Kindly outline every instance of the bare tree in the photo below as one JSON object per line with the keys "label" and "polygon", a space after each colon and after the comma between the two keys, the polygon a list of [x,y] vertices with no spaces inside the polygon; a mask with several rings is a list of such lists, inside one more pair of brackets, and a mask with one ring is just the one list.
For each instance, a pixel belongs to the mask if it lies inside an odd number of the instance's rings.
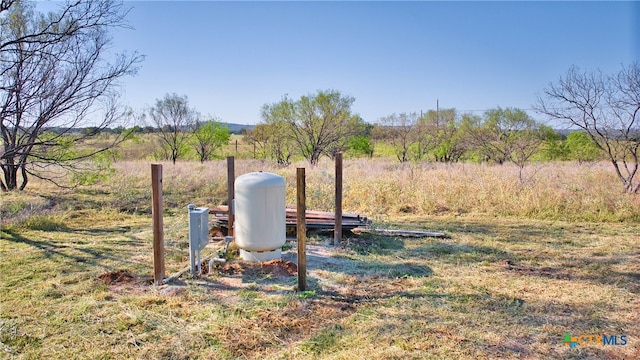
{"label": "bare tree", "polygon": [[640,154],[640,69],[637,63],[621,68],[617,74],[607,75],[600,71],[590,72],[581,72],[578,67],[571,67],[565,76],[560,78],[557,83],[551,83],[544,91],[544,98],[539,96],[537,110],[555,120],[559,120],[572,127],[582,129],[606,155],[622,185],[624,192],[636,193],[640,192],[640,182],[637,178]]}
{"label": "bare tree", "polygon": [[199,117],[198,112],[188,106],[188,98],[185,96],[179,96],[175,93],[165,95],[164,99],[157,99],[155,105],[150,109],[149,114],[154,124],[159,130],[158,134],[161,145],[165,153],[166,158],[170,160],[175,164],[176,160],[184,154],[192,131]]}
{"label": "bare tree", "polygon": [[[257,124],[254,128],[246,131],[244,135],[244,140],[249,143],[253,144],[254,154],[254,158],[266,158],[268,151],[268,147],[271,140],[272,134],[269,124]],[[259,151],[259,154],[255,153]]]}
{"label": "bare tree", "polygon": [[[0,7],[0,125],[3,147],[0,157],[0,164],[4,177],[0,184],[0,188],[5,191],[25,188],[29,175],[56,182],[49,174],[39,170],[53,166],[76,171],[80,162],[119,143],[123,137],[116,137],[109,145],[90,151],[73,151],[72,145],[84,141],[98,134],[102,130],[131,115],[129,110],[118,110],[118,79],[134,74],[142,57],[136,54],[119,54],[110,62],[105,59],[111,40],[108,31],[118,27],[128,27],[125,18],[127,11],[122,5],[108,0],[98,1],[75,1],[62,4],[59,11],[46,14],[37,13],[31,3],[20,1],[2,1]],[[93,126],[95,131],[79,133],[74,129],[89,125]]]}
{"label": "bare tree", "polygon": [[9,9],[9,7],[16,1],[14,0],[1,0],[0,3],[0,13]]}
{"label": "bare tree", "polygon": [[397,159],[401,162],[406,162],[410,160],[412,156],[412,150],[417,151],[419,137],[417,128],[419,118],[416,113],[403,113],[399,114],[394,114],[381,118],[378,125],[374,128],[373,133],[374,138],[390,142],[394,149]]}

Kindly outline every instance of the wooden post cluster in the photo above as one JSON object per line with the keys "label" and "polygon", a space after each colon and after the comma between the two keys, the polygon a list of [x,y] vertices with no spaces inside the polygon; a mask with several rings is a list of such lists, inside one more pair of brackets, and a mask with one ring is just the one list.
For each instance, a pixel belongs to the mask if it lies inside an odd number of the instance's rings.
{"label": "wooden post cluster", "polygon": [[164,256],[163,215],[163,211],[162,204],[163,200],[162,189],[162,164],[152,164],[151,167],[152,189],[152,204],[153,250],[154,272],[154,285],[162,285],[165,271]]}
{"label": "wooden post cluster", "polygon": [[298,268],[298,291],[306,291],[306,208],[306,189],[305,168],[297,168],[297,230],[297,246]]}

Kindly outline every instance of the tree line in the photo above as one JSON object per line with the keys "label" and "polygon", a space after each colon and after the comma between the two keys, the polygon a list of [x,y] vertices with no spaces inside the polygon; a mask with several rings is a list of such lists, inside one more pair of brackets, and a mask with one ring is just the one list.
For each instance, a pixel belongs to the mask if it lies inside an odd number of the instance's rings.
{"label": "tree line", "polygon": [[333,157],[337,152],[346,151],[372,156],[376,144],[389,144],[399,162],[416,161],[431,161],[449,163],[465,160],[485,161],[500,164],[510,162],[518,166],[520,179],[527,163],[535,158],[543,160],[576,160],[580,162],[606,159],[612,166],[626,193],[640,192],[640,182],[638,175],[640,151],[640,67],[635,62],[613,74],[604,74],[600,71],[582,72],[576,67],[571,67],[565,76],[545,89],[534,108],[538,112],[574,130],[564,138],[550,127],[535,119],[521,109],[497,107],[486,111],[483,115],[459,114],[455,108],[430,110],[425,113],[407,113],[393,114],[380,118],[376,124],[369,125],[350,110],[355,98],[333,90],[318,91],[295,100],[285,97],[279,102],[264,105],[262,109],[262,122],[246,134],[246,140],[259,149],[262,157],[275,159],[278,163],[286,165],[294,155],[302,156],[312,165],[316,164],[321,156]]}
{"label": "tree line", "polygon": [[392,149],[394,155],[399,162],[418,161],[431,161],[447,163],[462,161],[482,161],[500,164],[511,162],[522,168],[535,156],[544,160],[564,160],[593,161],[602,158],[597,146],[584,131],[570,132],[565,139],[550,127],[538,122],[524,111],[516,108],[497,108],[486,111],[483,115],[460,114],[453,108],[430,110],[423,113],[407,113],[393,114],[380,118],[376,124],[365,124],[360,117],[351,113],[350,106],[355,99],[334,90],[327,90],[304,96],[295,101],[285,97],[281,102],[265,105],[262,110],[263,121],[245,134],[245,141],[256,146],[260,157],[273,159],[282,164],[287,165],[294,155],[303,157],[313,165],[323,156],[333,157],[337,152],[347,152],[357,156],[372,156],[375,146],[384,146]]}
{"label": "tree line", "polygon": [[[174,162],[184,156],[187,146],[193,146],[201,161],[207,160],[229,137],[229,132],[214,119],[204,120],[196,110],[190,107],[186,96],[168,94],[142,115],[120,104],[120,78],[135,75],[144,57],[136,53],[109,54],[112,38],[109,32],[116,28],[127,28],[127,9],[122,3],[109,0],[61,2],[59,10],[45,14],[37,12],[30,1],[2,0],[0,6],[0,133],[2,141],[0,156],[1,179],[0,187],[3,191],[24,190],[30,176],[56,182],[48,170],[52,168],[75,171],[88,160],[120,144],[134,131],[123,131],[112,137],[110,143],[97,148],[78,149],[77,145],[92,139],[102,132],[132,121],[139,123],[148,116],[157,133],[164,157]],[[284,96],[280,101],[265,104],[261,111],[262,122],[246,134],[246,140],[254,145],[261,157],[275,159],[279,164],[288,165],[294,156],[302,156],[314,166],[322,156],[332,157],[339,152],[373,155],[374,148],[388,144],[399,161],[434,161],[448,163],[466,160],[488,161],[500,164],[512,162],[522,169],[532,158],[590,160],[604,158],[609,162],[623,185],[624,192],[639,193],[640,187],[638,174],[640,151],[640,68],[636,62],[612,74],[593,71],[584,72],[575,67],[544,89],[535,106],[537,112],[576,130],[564,139],[520,109],[500,107],[486,111],[483,115],[459,114],[454,108],[430,110],[425,113],[403,113],[384,116],[375,124],[368,124],[350,109],[356,99],[334,90],[322,90],[294,99]]]}

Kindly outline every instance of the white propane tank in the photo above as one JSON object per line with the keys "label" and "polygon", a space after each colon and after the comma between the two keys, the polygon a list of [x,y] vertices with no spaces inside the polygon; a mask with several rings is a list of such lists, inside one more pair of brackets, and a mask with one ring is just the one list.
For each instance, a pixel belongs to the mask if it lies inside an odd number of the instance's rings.
{"label": "white propane tank", "polygon": [[235,241],[240,249],[241,259],[249,261],[266,261],[281,258],[281,249],[286,241],[286,215],[285,192],[285,179],[278,175],[266,172],[253,172],[239,176],[235,181],[235,191],[234,210],[235,216],[234,229]]}

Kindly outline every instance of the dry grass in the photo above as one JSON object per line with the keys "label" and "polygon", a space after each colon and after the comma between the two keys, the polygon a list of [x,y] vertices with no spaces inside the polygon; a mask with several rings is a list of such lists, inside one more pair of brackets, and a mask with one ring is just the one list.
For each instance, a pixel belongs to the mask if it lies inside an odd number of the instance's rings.
{"label": "dry grass", "polygon": [[[628,359],[640,356],[640,270],[638,197],[620,194],[618,183],[605,165],[550,164],[528,172],[528,182],[519,184],[516,168],[475,165],[402,165],[385,161],[346,160],[345,165],[345,211],[363,213],[376,219],[378,225],[446,231],[451,239],[410,239],[365,235],[348,237],[340,248],[324,248],[324,237],[312,236],[308,262],[310,292],[294,292],[295,278],[255,271],[235,272],[214,271],[200,278],[186,277],[166,288],[148,285],[152,274],[149,163],[141,161],[116,162],[117,176],[104,183],[69,191],[36,182],[23,194],[2,194],[2,238],[0,242],[0,358],[205,359],[304,359],[541,358],[591,358]],[[186,204],[216,205],[226,198],[226,169],[224,160],[203,164],[194,163],[164,164],[165,234],[169,274],[188,264]],[[333,171],[331,162],[307,170],[309,208],[331,211]],[[561,342],[564,334],[627,334],[627,346],[580,346],[573,350]],[[259,161],[245,160],[236,162],[236,174],[259,170],[276,172],[286,177],[288,202],[293,204],[295,167],[279,168]],[[103,274],[124,271],[133,276],[129,281],[105,283]]]}
{"label": "dry grass", "polygon": [[[583,165],[575,163],[547,163],[535,164],[525,169],[526,183],[519,183],[517,167],[506,165],[502,166],[473,164],[400,164],[394,161],[359,159],[346,159],[344,171],[344,211],[367,214],[380,221],[433,215],[444,216],[501,216],[551,220],[613,222],[625,221],[640,222],[640,197],[622,193],[616,177],[606,163]],[[166,207],[178,208],[192,202],[201,205],[218,205],[226,200],[226,161],[220,160],[202,164],[193,162],[173,164],[164,163],[163,174]],[[236,176],[253,171],[269,171],[284,176],[287,182],[287,203],[295,205],[295,167],[307,167],[307,208],[328,211],[333,211],[334,177],[333,164],[327,159],[313,169],[303,162],[282,168],[270,162],[255,160],[238,160],[236,164]],[[150,163],[139,161],[127,161],[115,164],[118,174],[110,185],[116,207],[120,202],[123,208],[141,202],[140,207],[149,207]]]}

